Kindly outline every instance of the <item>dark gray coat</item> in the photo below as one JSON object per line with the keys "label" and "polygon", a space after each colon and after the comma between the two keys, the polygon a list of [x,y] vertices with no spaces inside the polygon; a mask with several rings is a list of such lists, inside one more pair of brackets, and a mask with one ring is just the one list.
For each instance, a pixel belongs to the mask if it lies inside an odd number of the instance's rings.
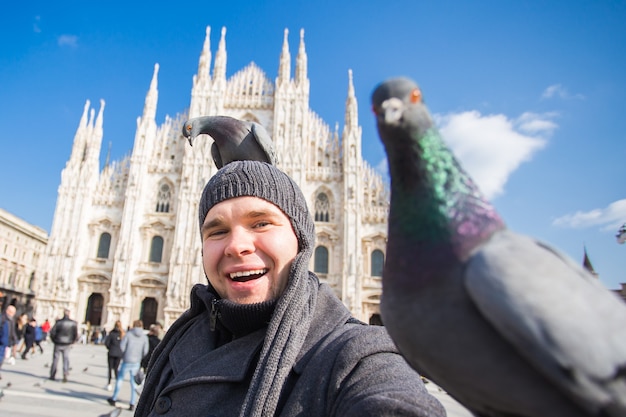
{"label": "dark gray coat", "polygon": [[[280,397],[277,416],[429,416],[445,416],[445,411],[439,402],[428,394],[418,374],[413,371],[399,354],[383,327],[364,325],[351,318],[349,312],[326,285],[319,286],[318,301],[308,335]],[[172,328],[155,353],[135,416],[237,416],[244,400],[266,331],[260,330],[215,349],[214,335],[209,328],[209,313],[194,293],[199,286],[192,291],[192,307]]]}

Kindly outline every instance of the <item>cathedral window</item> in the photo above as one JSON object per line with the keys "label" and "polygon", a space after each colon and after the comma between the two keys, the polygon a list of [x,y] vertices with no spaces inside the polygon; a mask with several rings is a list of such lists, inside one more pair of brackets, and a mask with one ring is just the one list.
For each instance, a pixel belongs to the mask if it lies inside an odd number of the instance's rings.
{"label": "cathedral window", "polygon": [[149,262],[159,263],[162,261],[163,243],[164,242],[162,236],[154,236],[151,243],[150,252]]}
{"label": "cathedral window", "polygon": [[165,183],[161,183],[158,190],[156,208],[156,212],[163,213],[168,213],[170,208],[171,194],[171,190],[169,185]]}
{"label": "cathedral window", "polygon": [[328,197],[325,193],[319,193],[316,198],[315,205],[315,221],[322,222],[329,222],[330,203]]}
{"label": "cathedral window", "polygon": [[382,277],[383,273],[384,259],[384,255],[381,250],[375,249],[371,254],[371,276]]}
{"label": "cathedral window", "polygon": [[328,250],[325,246],[316,246],[314,254],[314,272],[322,274],[328,274],[329,267],[328,266],[329,261]]}
{"label": "cathedral window", "polygon": [[108,259],[109,255],[111,239],[111,235],[109,233],[105,232],[100,235],[98,247],[97,252],[97,258],[102,259]]}

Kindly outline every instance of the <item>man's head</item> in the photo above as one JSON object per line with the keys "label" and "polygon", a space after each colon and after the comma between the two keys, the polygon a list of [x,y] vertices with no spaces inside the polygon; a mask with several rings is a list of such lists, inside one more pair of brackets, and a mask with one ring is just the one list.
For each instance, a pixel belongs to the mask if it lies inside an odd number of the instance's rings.
{"label": "man's head", "polygon": [[16,307],[12,305],[9,305],[6,309],[6,313],[7,317],[11,318],[15,315],[16,311]]}
{"label": "man's head", "polygon": [[66,308],[65,310],[64,308],[63,315],[66,317],[70,317],[70,310]]}
{"label": "man's head", "polygon": [[301,191],[292,179],[272,165],[255,161],[236,161],[225,166],[212,177],[204,189],[199,207],[200,228],[203,245],[203,266],[210,283],[221,297],[243,304],[265,301],[279,297],[287,285],[291,263],[299,252],[311,253],[314,242],[314,224]]}
{"label": "man's head", "polygon": [[133,321],[133,328],[143,328],[143,324],[142,320],[137,320]]}

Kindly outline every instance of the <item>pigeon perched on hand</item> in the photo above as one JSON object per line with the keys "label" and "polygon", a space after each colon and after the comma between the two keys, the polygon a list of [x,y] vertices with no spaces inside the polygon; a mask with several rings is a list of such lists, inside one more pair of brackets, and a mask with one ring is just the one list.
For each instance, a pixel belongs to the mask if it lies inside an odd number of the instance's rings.
{"label": "pigeon perched on hand", "polygon": [[188,140],[190,145],[193,146],[193,142],[198,135],[207,134],[213,138],[214,142],[211,148],[212,157],[218,169],[233,161],[242,160],[253,160],[266,162],[276,166],[277,160],[272,140],[266,130],[259,124],[252,122],[239,120],[228,116],[206,116],[189,119],[183,126],[182,133]]}
{"label": "pigeon perched on hand", "polygon": [[416,370],[432,380],[478,416],[538,417],[555,416],[626,416],[626,306],[579,265],[547,245],[508,230],[493,206],[485,199],[442,140],[424,103],[418,86],[409,78],[396,78],[384,82],[375,88],[371,97],[379,134],[387,153],[391,184],[391,196],[381,309],[383,322],[399,350]]}

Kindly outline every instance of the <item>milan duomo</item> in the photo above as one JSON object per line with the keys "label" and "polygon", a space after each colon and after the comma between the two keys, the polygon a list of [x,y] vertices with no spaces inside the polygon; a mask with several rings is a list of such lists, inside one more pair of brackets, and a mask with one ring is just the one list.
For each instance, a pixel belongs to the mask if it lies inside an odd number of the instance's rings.
{"label": "milan duomo", "polygon": [[310,267],[325,282],[331,286],[355,317],[367,322],[378,320],[388,209],[388,191],[380,175],[361,158],[361,134],[351,72],[347,74],[344,128],[331,129],[309,106],[309,84],[304,36],[301,30],[293,77],[287,29],[279,59],[278,74],[274,82],[253,62],[226,79],[226,41],[224,28],[213,60],[209,27],[206,35],[192,89],[189,109],[157,126],[155,118],[158,101],[158,63],[154,68],[142,115],[138,119],[132,152],[120,161],[107,162],[101,170],[100,160],[105,102],[101,101],[97,115],[88,100],[76,132],[70,156],[62,172],[54,218],[48,242],[44,272],[37,280],[36,317],[56,318],[67,307],[75,320],[109,328],[118,318],[126,325],[140,317],[146,326],[158,321],[167,327],[189,306],[189,291],[194,284],[207,282],[202,266],[197,210],[202,188],[216,171],[210,152],[212,141],[208,136],[200,137],[191,148],[181,133],[182,124],[189,118],[208,115],[226,115],[263,124],[272,137],[279,160],[278,167],[292,177],[302,188],[316,225],[316,247]]}

